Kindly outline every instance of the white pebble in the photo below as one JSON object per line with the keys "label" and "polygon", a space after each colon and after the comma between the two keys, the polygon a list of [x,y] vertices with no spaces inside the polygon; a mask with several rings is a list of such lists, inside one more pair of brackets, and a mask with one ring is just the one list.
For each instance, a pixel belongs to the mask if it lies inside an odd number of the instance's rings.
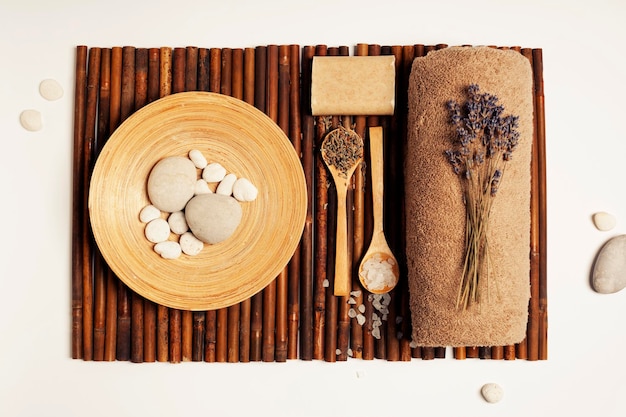
{"label": "white pebble", "polygon": [[488,383],[483,385],[481,389],[481,393],[483,397],[487,402],[492,403],[496,403],[500,401],[503,397],[503,389],[498,384],[494,383]]}
{"label": "white pebble", "polygon": [[52,79],[46,79],[40,82],[39,89],[40,95],[45,99],[50,101],[54,101],[59,99],[63,96],[64,92],[62,87],[56,80]]}
{"label": "white pebble", "polygon": [[25,110],[21,112],[20,117],[20,122],[23,128],[29,131],[40,131],[43,125],[42,122],[41,113],[36,110],[28,109],[30,110]]}
{"label": "white pebble", "polygon": [[248,202],[253,201],[257,198],[258,192],[257,187],[253,184],[246,178],[239,178],[234,182],[232,192],[234,198],[241,202]]}
{"label": "white pebble", "polygon": [[216,190],[216,194],[224,195],[229,196],[233,194],[233,187],[237,179],[235,174],[230,173],[225,176],[224,177],[219,184]]}
{"label": "white pebble", "polygon": [[140,212],[139,217],[141,222],[146,223],[147,223],[155,219],[160,217],[161,213],[159,209],[152,205],[146,205]]}
{"label": "white pebble", "polygon": [[148,240],[153,243],[157,243],[165,241],[169,238],[170,233],[170,229],[169,225],[167,221],[161,218],[157,218],[147,223],[145,230],[145,235]]}
{"label": "white pebble", "polygon": [[182,252],[181,247],[178,242],[170,241],[162,241],[164,242],[157,243],[154,247],[154,251],[159,254],[162,258],[167,259],[174,259],[179,258]]}
{"label": "white pebble", "polygon": [[204,243],[198,239],[191,232],[187,232],[182,234],[179,240],[179,242],[182,252],[190,256],[194,256],[201,252],[204,246]]}
{"label": "white pebble", "polygon": [[222,181],[227,171],[220,163],[214,162],[207,165],[203,170],[202,174],[202,178],[209,183]]}
{"label": "white pebble", "polygon": [[195,185],[194,191],[194,195],[198,195],[212,193],[212,192],[207,182],[203,179],[198,179]]}
{"label": "white pebble", "polygon": [[207,166],[207,161],[203,154],[198,150],[195,149],[190,151],[188,155],[190,159],[194,164],[196,168],[203,169]]}
{"label": "white pebble", "polygon": [[610,230],[614,228],[616,224],[616,218],[612,215],[606,212],[598,212],[593,215],[593,220],[594,224],[598,230],[602,231],[606,231]]}
{"label": "white pebble", "polygon": [[170,214],[168,218],[168,223],[171,231],[176,234],[181,235],[189,230],[188,226],[186,221],[184,212],[178,211]]}

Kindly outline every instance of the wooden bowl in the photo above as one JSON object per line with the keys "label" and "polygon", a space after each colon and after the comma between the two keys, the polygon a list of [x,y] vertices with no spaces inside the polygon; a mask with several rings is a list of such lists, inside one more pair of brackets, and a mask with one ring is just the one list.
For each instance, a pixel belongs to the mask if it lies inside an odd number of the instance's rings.
{"label": "wooden bowl", "polygon": [[[187,92],[174,94],[158,100],[137,111],[119,126],[104,146],[96,162],[90,183],[89,210],[93,235],[102,255],[114,273],[135,292],[161,305],[186,310],[209,310],[230,306],[250,297],[268,285],[288,263],[300,239],[306,215],[306,186],[302,165],[289,140],[278,126],[262,112],[242,101],[225,95],[202,92]],[[218,244],[205,246],[201,253],[195,256],[182,255],[176,260],[162,259],[153,249],[153,245],[144,236],[144,224],[139,221],[139,211],[149,203],[146,188],[147,178],[155,163],[167,156],[185,156],[193,149],[201,150],[209,162],[219,162],[230,172],[249,179],[259,190],[257,200],[242,203],[242,219],[233,236]]]}

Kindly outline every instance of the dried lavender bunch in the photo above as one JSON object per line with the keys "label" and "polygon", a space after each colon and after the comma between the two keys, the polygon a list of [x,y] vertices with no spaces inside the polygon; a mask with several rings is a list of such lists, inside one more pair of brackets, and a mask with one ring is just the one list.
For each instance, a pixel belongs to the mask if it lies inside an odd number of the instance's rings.
{"label": "dried lavender bunch", "polygon": [[467,88],[468,98],[463,106],[451,99],[447,104],[451,123],[456,129],[456,136],[453,140],[453,148],[446,151],[445,153],[455,173],[459,175],[463,189],[463,196],[466,209],[465,253],[463,271],[456,304],[457,308],[465,309],[473,303],[478,303],[481,299],[479,284],[482,280],[488,281],[489,269],[488,225],[492,204],[503,178],[506,162],[510,160],[519,140],[518,123],[518,116],[503,116],[504,107],[499,104],[497,96],[487,93],[481,93],[478,84],[472,84]]}

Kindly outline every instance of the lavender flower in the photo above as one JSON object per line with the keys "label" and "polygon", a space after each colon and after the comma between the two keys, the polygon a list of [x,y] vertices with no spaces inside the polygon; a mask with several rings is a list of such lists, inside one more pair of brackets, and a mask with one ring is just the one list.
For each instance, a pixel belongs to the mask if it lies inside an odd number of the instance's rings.
{"label": "lavender flower", "polygon": [[519,141],[518,116],[508,115],[503,117],[504,107],[498,103],[497,96],[487,93],[481,93],[478,84],[472,84],[467,87],[467,101],[462,105],[454,100],[449,100],[446,104],[451,124],[455,129],[456,136],[453,140],[453,148],[444,151],[455,174],[459,175],[463,188],[463,200],[466,206],[466,251],[462,278],[457,301],[457,307],[467,308],[470,304],[479,302],[479,281],[488,279],[488,244],[487,239],[488,221],[493,200],[497,194],[504,174],[505,163],[511,160]]}

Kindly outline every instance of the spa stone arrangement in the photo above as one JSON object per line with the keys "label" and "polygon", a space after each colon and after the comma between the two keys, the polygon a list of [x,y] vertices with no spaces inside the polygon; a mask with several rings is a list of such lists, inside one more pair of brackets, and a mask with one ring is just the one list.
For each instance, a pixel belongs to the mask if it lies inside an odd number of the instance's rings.
{"label": "spa stone arrangement", "polygon": [[[163,362],[283,362],[289,359],[335,361],[350,359],[400,361],[443,358],[449,346],[455,358],[546,360],[547,354],[545,139],[541,49],[434,45],[357,45],[353,47],[274,45],[245,48],[158,47],[77,47],[74,143],[74,210],[72,298],[73,317],[72,356],[77,359],[102,361]],[[209,285],[236,263],[207,261],[213,252],[229,246],[235,256],[259,257],[265,252],[249,222],[263,223],[266,238],[281,227],[283,206],[293,209],[293,225],[285,232],[282,257],[268,255],[258,273],[277,270],[265,287],[215,308],[203,308],[193,285],[184,282],[191,270],[199,285]],[[358,103],[385,102],[385,109],[341,110],[315,115],[310,108],[320,102],[311,85],[316,57],[336,57],[348,74],[369,66],[340,60],[351,56],[388,58],[377,62],[391,80],[392,97],[382,96],[359,98]],[[329,133],[340,128],[353,132],[362,140],[362,154],[352,175],[347,177],[345,222],[338,220],[336,185],[320,152]],[[156,128],[141,140],[154,140],[159,155],[135,170],[143,179],[131,181],[114,169],[116,158],[123,154],[141,127],[155,125],[160,116],[173,127],[181,120],[202,136],[187,144],[184,131],[175,131],[175,145]],[[368,291],[359,280],[358,269],[374,233],[375,202],[381,202],[385,237],[394,259],[387,266],[380,257],[372,260],[374,270],[398,269],[398,282],[380,295]],[[202,117],[204,106],[219,107],[222,100],[237,115],[247,111],[269,130],[280,129],[257,143],[237,140],[237,123],[228,129],[233,138],[219,140],[212,130],[219,121]],[[132,280],[149,275],[163,267],[176,284],[172,298],[153,298]],[[122,198],[108,203],[114,213],[103,219],[98,215],[107,174],[121,187],[134,187],[130,205]],[[194,201],[210,195],[228,198],[232,205],[197,209],[199,219],[212,221],[209,236],[203,234],[189,217]],[[142,260],[126,272],[124,262],[111,262],[108,246],[129,246],[142,253]],[[97,226],[91,237],[90,220],[118,223],[121,236],[131,236],[130,243],[105,237]],[[338,257],[347,259],[349,291],[339,294],[334,286]],[[384,194],[374,199],[372,165],[377,154],[383,161]],[[489,403],[502,399],[502,387],[487,383],[481,392]],[[354,84],[358,90],[370,90],[361,75],[339,80],[337,90]],[[160,163],[178,164],[154,187]],[[382,131],[382,151],[371,147],[373,127]],[[339,253],[337,225],[345,226],[345,250]],[[213,267],[209,272],[192,271],[197,258]],[[161,202],[184,189],[184,194],[173,207]],[[288,146],[272,156],[263,155],[264,146]],[[174,171],[186,171],[182,185],[169,178]],[[171,253],[156,247],[166,241],[179,246]],[[273,162],[288,158],[281,173],[273,172]],[[189,120],[185,115],[187,98],[197,110]],[[256,278],[237,272],[242,287]],[[109,161],[111,171],[98,168],[102,159]],[[149,112],[165,101],[164,111]],[[145,126],[136,120],[143,116],[151,121]],[[93,169],[98,187],[89,182]],[[219,169],[219,178],[210,175]]]}

